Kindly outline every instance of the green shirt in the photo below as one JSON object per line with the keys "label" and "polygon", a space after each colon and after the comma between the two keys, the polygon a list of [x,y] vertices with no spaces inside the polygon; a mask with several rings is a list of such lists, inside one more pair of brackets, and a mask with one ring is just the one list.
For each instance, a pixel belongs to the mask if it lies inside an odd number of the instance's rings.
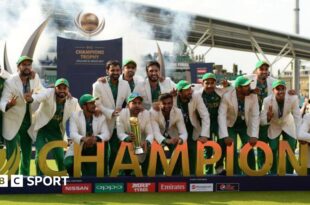
{"label": "green shirt", "polygon": [[92,136],[93,135],[93,131],[92,124],[93,118],[92,117],[87,119],[86,117],[86,136]]}
{"label": "green shirt", "polygon": [[182,102],[179,98],[178,96],[177,100],[177,104],[178,108],[180,108],[181,109],[184,121],[184,123],[185,123],[188,134],[188,139],[191,138],[192,138],[193,130],[194,128],[190,120],[188,106],[188,102]]}
{"label": "green shirt", "polygon": [[279,102],[277,100],[278,108],[278,117],[281,118],[283,116],[284,102],[285,101]]}
{"label": "green shirt", "polygon": [[235,121],[234,127],[240,128],[244,127],[242,128],[246,128],[245,117],[245,113],[244,109],[245,105],[244,106],[244,101],[238,99],[238,116],[236,122]]}
{"label": "green shirt", "polygon": [[45,130],[43,131],[49,133],[54,133],[60,135],[62,135],[60,127],[61,122],[62,123],[64,111],[64,104],[62,103],[56,103],[56,111],[52,119],[41,129]]}
{"label": "green shirt", "polygon": [[268,96],[267,82],[266,80],[263,84],[258,81],[257,80],[257,84],[256,86],[259,90],[259,92],[257,96],[258,98],[259,105],[259,109],[261,110],[264,98]]}
{"label": "green shirt", "polygon": [[132,93],[135,87],[135,84],[133,78],[131,81],[127,81],[130,87],[131,91]]}
{"label": "green shirt", "polygon": [[157,102],[159,97],[161,93],[160,87],[158,83],[156,87],[154,90],[151,86],[152,101],[153,102]]}
{"label": "green shirt", "polygon": [[[26,105],[26,112],[21,126],[23,130],[24,129],[27,129],[27,127],[30,127],[31,123],[30,107],[30,105],[28,102]],[[29,79],[26,84],[23,84],[23,93],[31,92],[30,91],[30,84]]]}
{"label": "green shirt", "polygon": [[118,81],[117,84],[112,84],[110,78],[108,78],[108,82],[110,86],[114,100],[115,104],[117,100],[118,90]]}
{"label": "green shirt", "polygon": [[4,86],[5,79],[4,79],[0,77],[0,98],[2,95],[2,93]]}
{"label": "green shirt", "polygon": [[216,126],[218,123],[217,119],[218,117],[218,110],[220,105],[221,99],[221,97],[214,91],[210,93],[203,91],[202,96],[204,103],[207,108],[210,115],[210,118],[211,126]]}

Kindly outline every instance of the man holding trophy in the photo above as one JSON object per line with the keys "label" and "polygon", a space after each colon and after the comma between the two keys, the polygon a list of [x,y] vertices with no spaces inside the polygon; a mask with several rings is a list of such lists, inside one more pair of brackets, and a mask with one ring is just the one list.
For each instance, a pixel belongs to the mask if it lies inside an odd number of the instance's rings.
{"label": "man holding trophy", "polygon": [[[137,93],[133,92],[127,99],[127,108],[123,109],[120,113],[117,119],[117,131],[118,137],[120,141],[129,142],[134,142],[134,152],[139,156],[139,160],[141,164],[142,168],[142,173],[146,176],[148,165],[148,161],[150,146],[154,139],[153,132],[150,119],[150,115],[149,111],[145,110],[143,107],[143,98]],[[124,158],[124,162],[129,162],[129,154],[127,150],[126,150]],[[130,175],[130,172],[125,172],[126,175]]]}

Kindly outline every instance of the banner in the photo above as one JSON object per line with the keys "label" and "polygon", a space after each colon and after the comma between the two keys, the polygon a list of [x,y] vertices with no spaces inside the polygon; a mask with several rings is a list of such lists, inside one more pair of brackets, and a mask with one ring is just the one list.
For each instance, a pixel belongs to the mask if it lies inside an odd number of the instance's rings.
{"label": "banner", "polygon": [[194,83],[201,83],[201,79],[204,74],[208,72],[212,72],[213,71],[213,67],[214,63],[191,63],[189,64],[191,75],[191,82]]}
{"label": "banner", "polygon": [[102,41],[87,41],[67,39],[59,37],[57,39],[57,77],[59,78],[64,77],[69,81],[70,85],[70,91],[72,95],[78,98],[82,95],[86,93],[92,93],[92,84],[100,77],[106,75],[105,65],[108,60],[117,60],[122,63],[122,38],[117,39]]}

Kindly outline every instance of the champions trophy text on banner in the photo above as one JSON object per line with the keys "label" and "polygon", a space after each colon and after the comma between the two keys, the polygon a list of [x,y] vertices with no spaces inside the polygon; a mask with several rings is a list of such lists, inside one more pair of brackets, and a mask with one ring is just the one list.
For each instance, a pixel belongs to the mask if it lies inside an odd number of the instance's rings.
{"label": "champions trophy text on banner", "polygon": [[120,63],[122,60],[122,38],[117,39],[102,41],[93,41],[75,40],[58,37],[57,40],[57,78],[65,77],[70,83],[70,91],[73,96],[79,97],[85,93],[91,93],[92,84],[100,77],[106,75],[105,65],[108,60],[118,60]]}

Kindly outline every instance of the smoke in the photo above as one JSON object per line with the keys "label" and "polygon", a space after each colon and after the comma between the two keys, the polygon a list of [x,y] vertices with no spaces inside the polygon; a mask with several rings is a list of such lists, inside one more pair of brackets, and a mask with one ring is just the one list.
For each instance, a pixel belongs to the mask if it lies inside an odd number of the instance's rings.
{"label": "smoke", "polygon": [[134,16],[137,7],[131,4],[121,1],[78,0],[74,1],[66,1],[58,0],[52,1],[44,0],[46,1],[35,0],[31,1],[21,0],[15,0],[11,1],[5,0],[0,3],[1,12],[0,20],[2,28],[0,32],[0,58],[2,58],[4,42],[7,42],[8,53],[10,64],[14,71],[15,63],[28,39],[38,26],[49,16],[52,16],[45,30],[42,34],[38,42],[34,55],[34,67],[38,66],[38,59],[45,59],[48,52],[56,50],[56,42],[57,36],[79,39],[87,39],[74,25],[74,19],[80,12],[85,11],[94,12],[100,19],[105,18],[105,27],[100,34],[91,38],[91,40],[103,40],[119,38],[123,38],[123,58],[128,58],[136,60],[139,65],[143,65],[141,56],[145,54],[146,50],[142,44],[142,39],[153,39],[153,34],[151,26]]}
{"label": "smoke", "polygon": [[[1,27],[0,35],[1,55],[1,59],[3,59],[3,47],[5,42],[7,45],[8,56],[13,72],[16,68],[15,63],[20,55],[25,44],[28,39],[32,33],[40,24],[43,20],[43,15],[40,8],[40,1],[38,0],[29,1],[23,0],[15,0],[11,1],[5,0],[0,2],[1,15],[0,19]],[[39,47],[36,51],[41,53],[42,50]]]}
{"label": "smoke", "polygon": [[[170,55],[171,59],[170,57],[171,62],[176,62],[176,57],[181,54],[184,54],[185,43],[187,43],[188,32],[191,30],[192,20],[193,20],[191,15],[183,12],[181,12],[183,13],[164,10],[162,10],[160,14],[160,19],[170,26],[169,30],[168,28],[163,32],[167,32],[171,34],[170,39],[169,41],[173,43],[173,49],[171,54]],[[166,68],[166,76],[170,76],[173,70],[168,68],[167,70]]]}

